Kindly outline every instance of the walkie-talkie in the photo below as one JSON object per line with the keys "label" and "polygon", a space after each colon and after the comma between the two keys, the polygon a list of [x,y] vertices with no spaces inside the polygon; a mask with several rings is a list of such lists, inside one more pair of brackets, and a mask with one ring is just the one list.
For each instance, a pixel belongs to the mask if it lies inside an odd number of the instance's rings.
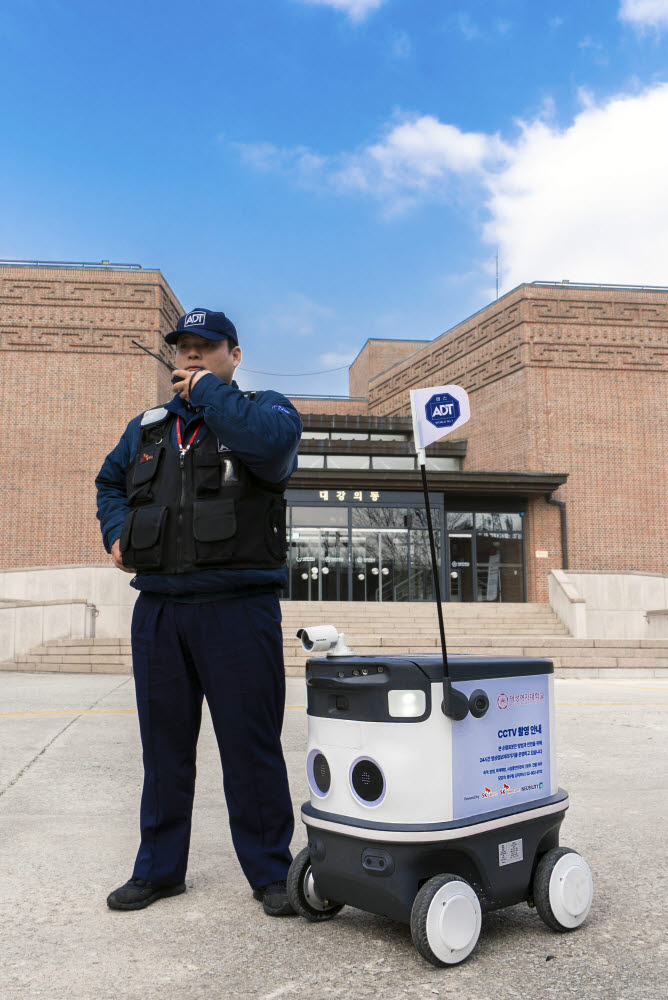
{"label": "walkie-talkie", "polygon": [[[132,340],[131,343],[157,360],[166,367],[167,367],[170,372],[174,372],[176,370],[173,365],[158,355],[148,349],[136,341]],[[183,380],[177,376],[173,376],[171,380],[172,385]]]}

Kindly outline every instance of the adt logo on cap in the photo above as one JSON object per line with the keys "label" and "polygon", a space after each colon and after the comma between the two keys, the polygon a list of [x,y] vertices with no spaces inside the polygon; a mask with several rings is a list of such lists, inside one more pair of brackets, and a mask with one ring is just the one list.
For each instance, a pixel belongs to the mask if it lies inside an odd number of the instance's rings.
{"label": "adt logo on cap", "polygon": [[459,402],[455,397],[448,393],[443,393],[432,396],[425,405],[425,414],[428,421],[438,428],[445,427],[450,427],[459,419],[461,411]]}
{"label": "adt logo on cap", "polygon": [[184,322],[184,327],[189,326],[204,326],[205,324],[206,313],[203,311],[194,311],[186,316]]}

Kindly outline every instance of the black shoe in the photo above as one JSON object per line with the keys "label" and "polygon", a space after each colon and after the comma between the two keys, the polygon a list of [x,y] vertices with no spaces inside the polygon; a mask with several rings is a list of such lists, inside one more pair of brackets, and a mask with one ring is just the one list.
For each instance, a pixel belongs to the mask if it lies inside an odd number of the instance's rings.
{"label": "black shoe", "polygon": [[259,901],[262,901],[264,910],[267,915],[276,916],[296,915],[287,897],[286,885],[286,881],[279,881],[253,890],[253,898]]}
{"label": "black shoe", "polygon": [[183,893],[186,889],[185,883],[172,886],[159,886],[151,882],[138,878],[132,877],[129,881],[111,893],[107,898],[107,904],[110,908],[120,910],[136,910],[144,908],[161,898],[169,897]]}

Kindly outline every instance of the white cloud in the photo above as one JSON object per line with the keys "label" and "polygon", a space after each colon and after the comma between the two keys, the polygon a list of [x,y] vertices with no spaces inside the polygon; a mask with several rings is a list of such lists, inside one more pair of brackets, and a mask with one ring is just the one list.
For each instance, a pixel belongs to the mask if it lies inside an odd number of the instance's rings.
{"label": "white cloud", "polygon": [[477,25],[466,11],[459,11],[456,16],[456,25],[466,41],[474,41],[480,37],[480,31]]}
{"label": "white cloud", "polygon": [[379,9],[386,0],[297,0],[304,4],[332,7],[330,8],[346,13],[352,21],[357,22],[364,20],[369,14]]}
{"label": "white cloud", "polygon": [[620,20],[627,22],[638,28],[657,28],[668,27],[668,0],[621,0],[619,15]]}
{"label": "white cloud", "polygon": [[427,196],[443,197],[452,180],[483,176],[487,163],[496,160],[504,149],[499,137],[473,132],[464,132],[451,124],[443,123],[431,115],[408,117],[388,129],[380,141],[341,158],[329,168],[330,183],[341,190],[358,191],[384,201],[390,210],[404,209]]}
{"label": "white cloud", "polygon": [[243,143],[236,142],[231,144],[238,152],[242,160],[254,169],[261,172],[280,172],[289,174],[295,177],[304,185],[311,186],[317,182],[326,164],[326,159],[314,153],[306,147],[298,147],[290,149],[280,148],[269,142]]}
{"label": "white cloud", "polygon": [[665,197],[665,179],[668,173],[668,137],[660,125],[668,116],[668,84],[663,84],[638,95],[617,97],[597,106],[589,103],[565,130],[539,120],[522,126],[521,135],[498,170],[486,177],[486,204],[491,217],[483,232],[491,246],[499,245],[503,286],[507,289],[521,282],[542,279],[611,283],[668,284],[668,202]]}
{"label": "white cloud", "polygon": [[585,89],[578,93],[582,108],[569,125],[561,127],[548,105],[533,121],[517,123],[519,131],[514,141],[503,140],[497,135],[465,131],[428,115],[406,117],[389,125],[379,140],[358,150],[333,157],[317,156],[306,149],[282,150],[258,148],[257,158],[266,170],[274,162],[300,180],[332,193],[355,194],[378,201],[387,215],[427,202],[456,203],[460,216],[467,211],[473,228],[486,216],[480,236],[491,247],[490,258],[499,246],[502,288],[507,289],[524,281],[569,279],[574,281],[668,285],[668,199],[664,196],[668,169],[668,132],[661,126],[668,118],[668,82],[635,94],[599,101]]}

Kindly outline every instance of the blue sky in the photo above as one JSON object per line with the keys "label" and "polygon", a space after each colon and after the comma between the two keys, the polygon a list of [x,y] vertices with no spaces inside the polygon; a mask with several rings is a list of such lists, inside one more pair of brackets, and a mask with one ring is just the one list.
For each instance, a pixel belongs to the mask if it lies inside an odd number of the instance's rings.
{"label": "blue sky", "polygon": [[0,254],[3,258],[133,262],[161,269],[185,307],[223,308],[239,327],[246,368],[292,375],[278,378],[246,373],[241,381],[248,387],[274,386],[285,392],[347,393],[347,371],[306,378],[294,374],[346,365],[369,337],[431,339],[493,299],[495,255],[499,249],[502,292],[525,280],[563,280],[668,285],[668,65],[668,0],[591,0],[587,3],[522,0],[194,0],[189,3],[119,0],[103,7],[78,0],[23,0],[0,5],[2,159],[0,163]]}

